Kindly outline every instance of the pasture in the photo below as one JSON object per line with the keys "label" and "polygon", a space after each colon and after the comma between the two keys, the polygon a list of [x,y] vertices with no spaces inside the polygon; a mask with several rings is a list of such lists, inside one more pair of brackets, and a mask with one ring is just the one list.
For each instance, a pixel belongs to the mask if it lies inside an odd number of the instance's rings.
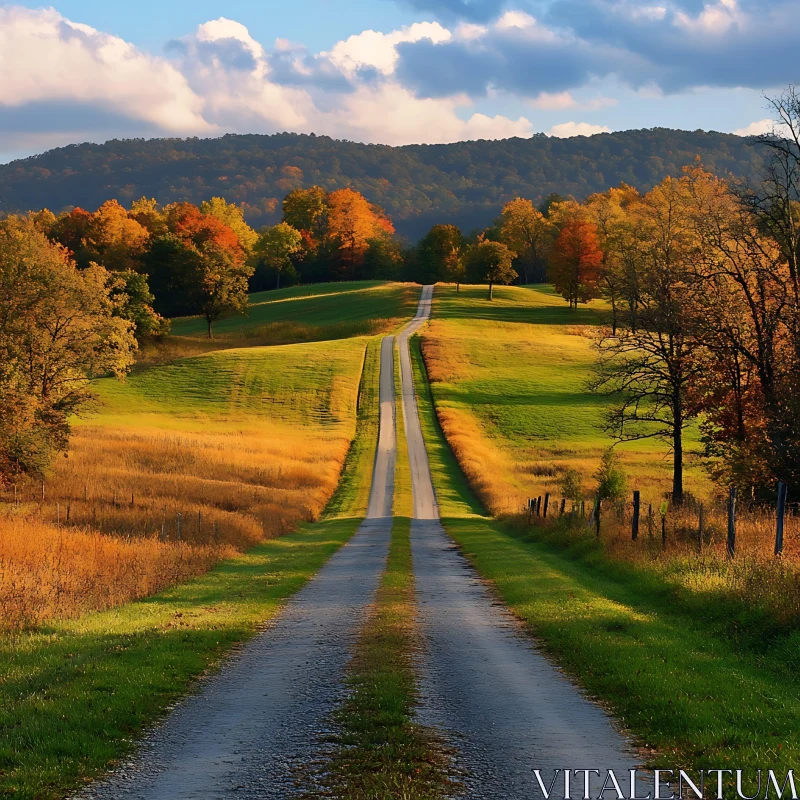
{"label": "pasture", "polygon": [[[579,470],[587,498],[603,451],[613,443],[602,427],[609,400],[587,391],[593,360],[592,335],[606,317],[605,304],[597,301],[571,312],[563,299],[544,286],[496,287],[493,301],[487,300],[485,286],[462,286],[459,294],[451,285],[439,285],[435,290],[432,322],[422,335],[422,348],[441,425],[463,468],[483,503],[495,514],[519,513],[528,498],[549,493],[560,496],[560,478],[569,466]],[[629,474],[631,484],[655,505],[671,487],[670,447],[658,439],[618,445],[623,467]],[[712,489],[694,454],[699,446],[697,432],[688,432],[686,490],[702,496]]]}

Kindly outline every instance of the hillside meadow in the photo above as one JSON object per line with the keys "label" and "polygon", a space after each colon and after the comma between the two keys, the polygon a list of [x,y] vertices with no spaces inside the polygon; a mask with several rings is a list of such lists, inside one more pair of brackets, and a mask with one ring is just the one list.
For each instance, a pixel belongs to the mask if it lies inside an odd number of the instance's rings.
{"label": "hillside meadow", "polygon": [[[43,485],[28,482],[5,493],[0,522],[0,628],[14,630],[117,605],[149,595],[209,569],[216,562],[319,518],[334,492],[355,433],[358,394],[367,347],[376,338],[362,335],[345,338],[349,332],[392,328],[402,317],[413,290],[405,285],[321,286],[253,296],[253,316],[226,321],[225,332],[234,337],[264,324],[307,326],[312,319],[331,339],[270,346],[231,347],[173,360],[177,335],[164,342],[162,355],[136,368],[124,383],[106,378],[95,382],[96,401],[90,414],[76,421],[67,458],[59,459]],[[182,320],[175,327],[191,334],[195,320]]]}
{"label": "hillside meadow", "polygon": [[[563,299],[546,286],[495,287],[493,301],[488,301],[486,287],[438,285],[434,294],[433,319],[422,335],[422,349],[442,427],[462,466],[485,506],[494,514],[519,513],[528,498],[549,493],[560,498],[560,480],[566,468],[575,468],[581,475],[586,496],[590,496],[601,455],[613,443],[602,428],[609,401],[585,388],[595,359],[591,336],[608,315],[604,301],[595,301],[572,312]],[[668,446],[656,439],[618,445],[622,463],[632,483],[650,503],[658,503],[671,486],[671,465]],[[688,432],[687,490],[705,496],[713,489],[698,460],[699,441],[696,431]]]}

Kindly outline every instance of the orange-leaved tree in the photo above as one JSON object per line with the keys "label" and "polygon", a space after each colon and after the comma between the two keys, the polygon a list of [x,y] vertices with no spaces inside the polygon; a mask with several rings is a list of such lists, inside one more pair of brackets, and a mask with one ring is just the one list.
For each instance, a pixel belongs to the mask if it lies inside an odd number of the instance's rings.
{"label": "orange-leaved tree", "polygon": [[598,296],[603,258],[596,226],[591,222],[578,215],[566,220],[554,244],[549,260],[549,279],[559,293],[569,302],[570,308],[576,309],[579,302],[587,303]]}
{"label": "orange-leaved tree", "polygon": [[369,203],[359,192],[346,188],[332,192],[327,198],[328,212],[328,235],[338,254],[344,275],[356,279],[371,240],[388,237],[394,232],[394,227],[379,208]]}

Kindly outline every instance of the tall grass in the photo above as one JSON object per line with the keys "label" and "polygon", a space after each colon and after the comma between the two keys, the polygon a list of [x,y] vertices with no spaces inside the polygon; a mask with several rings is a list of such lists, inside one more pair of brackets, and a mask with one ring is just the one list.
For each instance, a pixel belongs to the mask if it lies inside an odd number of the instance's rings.
{"label": "tall grass", "polygon": [[335,489],[355,430],[356,401],[367,338],[339,342],[216,353],[142,371],[121,386],[103,381],[98,386],[101,402],[99,413],[76,427],[67,458],[60,458],[44,484],[27,483],[0,495],[0,629],[20,629],[117,605],[152,593],[209,569],[218,560],[295,529],[301,522],[318,520]]}

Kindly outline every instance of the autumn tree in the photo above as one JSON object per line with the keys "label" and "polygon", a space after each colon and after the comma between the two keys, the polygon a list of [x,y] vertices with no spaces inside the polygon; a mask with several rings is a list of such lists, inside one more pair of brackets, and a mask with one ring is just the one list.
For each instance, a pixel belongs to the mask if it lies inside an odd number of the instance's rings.
{"label": "autumn tree", "polygon": [[270,275],[275,275],[275,288],[280,288],[281,275],[292,275],[295,271],[293,259],[299,257],[303,250],[303,241],[301,233],[287,223],[283,222],[266,229],[260,234],[254,247],[253,253],[255,268],[253,279],[253,288],[257,291],[267,288],[266,282]]}
{"label": "autumn tree", "polygon": [[553,246],[549,262],[549,279],[559,293],[569,302],[570,308],[577,309],[579,302],[587,303],[598,296],[603,256],[599,243],[596,225],[578,215],[567,220],[563,225]]}
{"label": "autumn tree", "polygon": [[700,370],[694,351],[698,345],[695,316],[692,312],[695,280],[691,262],[697,242],[693,234],[686,182],[667,179],[643,198],[640,209],[642,224],[638,229],[643,256],[638,290],[635,326],[627,315],[623,316],[616,331],[604,331],[597,339],[598,362],[591,388],[614,399],[606,421],[606,429],[617,441],[633,441],[656,437],[666,440],[671,445],[673,465],[673,501],[680,504],[683,498],[684,432],[696,414],[690,396]]}
{"label": "autumn tree", "polygon": [[328,205],[326,192],[322,187],[313,186],[307,189],[296,189],[290,192],[284,199],[282,204],[283,216],[283,221],[303,234],[311,250],[319,243],[327,230]]}
{"label": "autumn tree", "polygon": [[516,198],[505,205],[497,222],[500,241],[506,244],[516,255],[515,265],[522,274],[525,285],[532,279],[544,281],[547,255],[554,238],[554,226],[540,211],[536,209],[531,201],[521,198]]}
{"label": "autumn tree", "polygon": [[342,266],[342,273],[352,280],[356,280],[371,239],[391,236],[395,229],[379,208],[369,203],[359,192],[347,188],[332,192],[327,198],[327,236],[334,245]]}
{"label": "autumn tree", "polygon": [[131,323],[115,315],[109,273],[97,264],[79,271],[65,248],[50,241],[30,219],[12,217],[0,222],[0,480],[10,480],[23,475],[41,476],[54,454],[67,448],[71,417],[90,400],[90,378],[101,375],[124,376],[133,362],[135,343]]}
{"label": "autumn tree", "polygon": [[81,208],[75,208],[68,212],[59,215],[52,227],[49,234],[50,238],[64,246],[69,252],[79,267],[87,267],[92,259],[92,255],[88,243],[93,221],[93,214]]}
{"label": "autumn tree", "polygon": [[595,224],[603,257],[600,273],[600,289],[611,305],[612,332],[616,331],[619,315],[619,305],[623,297],[635,303],[635,286],[639,253],[634,231],[636,216],[631,212],[640,197],[635,189],[625,184],[588,197],[584,207],[587,217]]}
{"label": "autumn tree", "polygon": [[92,215],[85,241],[87,255],[90,260],[114,271],[129,271],[137,269],[140,265],[143,254],[150,236],[148,229],[129,216],[127,211],[115,200],[109,200],[101,205],[99,209]]}
{"label": "autumn tree", "polygon": [[463,279],[464,272],[463,255],[464,244],[461,232],[455,225],[438,224],[433,226],[429,232],[422,238],[417,246],[417,264],[421,282],[426,283],[434,283],[440,280],[455,282],[458,290]]}
{"label": "autumn tree", "polygon": [[518,275],[512,265],[515,254],[504,244],[483,239],[478,242],[467,251],[466,258],[466,273],[469,279],[477,283],[488,283],[489,288],[488,295],[489,300],[493,300],[493,288],[494,284],[509,285]]}
{"label": "autumn tree", "polygon": [[248,225],[244,218],[244,213],[242,208],[234,203],[229,203],[221,197],[214,197],[207,201],[203,201],[200,206],[200,211],[207,216],[214,217],[234,231],[246,256],[251,255],[259,237],[255,230]]}
{"label": "autumn tree", "polygon": [[215,217],[202,213],[198,207],[188,203],[179,203],[165,209],[169,234],[154,239],[146,258],[146,265],[160,309],[166,314],[194,313],[202,315],[207,322],[209,339],[213,334],[213,323],[226,315],[246,312],[248,299],[248,280],[253,272],[253,265],[246,262],[244,252],[234,231]]}

